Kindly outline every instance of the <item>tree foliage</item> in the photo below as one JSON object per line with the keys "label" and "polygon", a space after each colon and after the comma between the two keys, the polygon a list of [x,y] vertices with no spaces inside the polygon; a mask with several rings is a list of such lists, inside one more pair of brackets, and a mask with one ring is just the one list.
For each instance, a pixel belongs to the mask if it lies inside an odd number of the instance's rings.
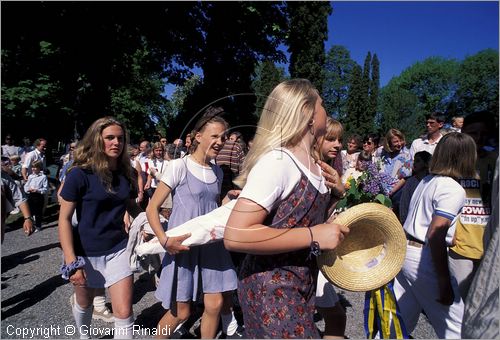
{"label": "tree foliage", "polygon": [[[3,37],[2,54],[2,90],[6,93],[16,92],[20,81],[23,86],[31,84],[47,85],[53,96],[45,95],[43,86],[36,97],[45,101],[33,112],[21,105],[14,105],[13,96],[2,97],[2,111],[13,119],[7,122],[10,127],[16,127],[15,122],[22,119],[27,134],[41,135],[39,122],[45,121],[43,133],[51,140],[66,139],[72,136],[74,125],[81,135],[93,120],[104,115],[114,114],[127,121],[133,129],[143,129],[142,134],[154,132],[154,122],[150,115],[160,111],[164,102],[160,97],[165,79],[174,83],[190,74],[189,70],[200,51],[197,47],[203,35],[197,28],[192,3],[176,3],[172,5],[166,3],[132,4],[120,7],[115,4],[41,2],[28,4],[10,3],[2,4],[2,24],[10,32]],[[43,54],[52,53],[41,62],[39,45]],[[59,86],[61,90],[54,94],[55,86]],[[142,132],[137,130],[132,133],[139,136]]]}
{"label": "tree foliage", "polygon": [[362,135],[368,131],[362,130],[361,122],[363,116],[366,112],[366,99],[365,88],[363,83],[362,68],[356,64],[353,69],[350,81],[350,85],[348,93],[347,107],[348,113],[345,122],[345,126],[346,132],[350,133],[355,132]]}
{"label": "tree foliage", "polygon": [[364,62],[363,70],[358,64],[354,68],[350,82],[347,104],[348,112],[346,122],[347,122],[346,131],[349,133],[356,133],[363,135],[376,131],[376,115],[379,87],[379,64],[378,59],[375,54],[373,60],[371,52],[368,52]]}
{"label": "tree foliage", "polygon": [[204,32],[200,47],[203,51],[195,64],[203,70],[203,81],[195,88],[187,99],[181,113],[172,121],[171,130],[178,135],[183,135],[185,131],[189,131],[198,117],[208,105],[222,106],[226,112],[225,117],[233,127],[255,126],[256,118],[253,114],[255,107],[255,97],[252,93],[252,78],[256,65],[260,62],[266,60],[282,62],[286,59],[284,53],[277,48],[283,43],[287,29],[287,21],[284,3],[278,2],[199,2],[200,18],[200,29]]}
{"label": "tree foliage", "polygon": [[349,83],[355,62],[351,59],[349,50],[345,46],[333,45],[327,53],[324,67],[325,77],[323,88],[323,96],[324,106],[327,112],[338,120],[345,121],[347,114],[347,102],[349,87]]}
{"label": "tree foliage", "polygon": [[310,80],[321,93],[324,79],[323,68],[325,57],[324,43],[328,37],[328,17],[332,11],[330,3],[322,1],[309,2],[303,1],[292,1],[288,3],[288,9],[290,25],[288,39],[288,52],[290,52],[290,62],[289,71],[292,78],[305,78]]}
{"label": "tree foliage", "polygon": [[458,72],[457,107],[457,113],[464,114],[485,110],[494,113],[498,116],[499,108],[499,58],[498,51],[490,49],[486,49],[466,58],[460,65]]}
{"label": "tree foliage", "polygon": [[[4,30],[2,49],[2,95],[3,129],[9,129],[16,135],[17,121],[23,120],[23,132],[29,135],[40,135],[40,122],[46,122],[44,134],[55,141],[72,137],[75,127],[80,136],[94,119],[111,113],[126,122],[134,139],[161,131],[180,131],[193,115],[205,106],[221,98],[229,98],[226,102],[232,123],[248,121],[256,98],[250,94],[252,76],[257,63],[264,60],[284,62],[286,58],[278,48],[284,41],[288,26],[284,2],[253,2],[225,3],[203,2],[163,2],[118,4],[114,3],[46,2],[23,4],[13,2],[2,4],[2,23]],[[177,103],[172,105],[162,96],[165,83],[182,86],[193,76],[192,67],[202,68],[204,78],[188,91],[181,108]]]}
{"label": "tree foliage", "polygon": [[254,92],[256,97],[255,109],[254,116],[260,117],[263,108],[268,96],[274,88],[277,85],[285,79],[285,72],[283,68],[278,68],[274,62],[267,60],[258,64],[255,71],[255,76],[252,82],[252,88]]}
{"label": "tree foliage", "polygon": [[369,91],[368,110],[369,116],[373,118],[377,117],[378,100],[379,96],[380,80],[380,73],[379,66],[380,68],[380,63],[376,54],[374,54],[371,63],[371,76],[369,86]]}

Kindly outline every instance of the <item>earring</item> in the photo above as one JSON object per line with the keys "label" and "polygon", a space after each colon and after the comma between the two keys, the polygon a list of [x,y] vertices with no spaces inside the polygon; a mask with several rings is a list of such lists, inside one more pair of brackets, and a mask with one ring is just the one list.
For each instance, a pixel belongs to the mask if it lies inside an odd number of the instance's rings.
{"label": "earring", "polygon": [[315,135],[314,124],[313,126],[314,122],[314,119],[313,121],[310,125],[309,123],[309,132],[312,133],[310,134],[314,136]]}
{"label": "earring", "polygon": [[310,126],[314,125],[315,120],[313,119],[310,120],[308,125],[310,125]]}

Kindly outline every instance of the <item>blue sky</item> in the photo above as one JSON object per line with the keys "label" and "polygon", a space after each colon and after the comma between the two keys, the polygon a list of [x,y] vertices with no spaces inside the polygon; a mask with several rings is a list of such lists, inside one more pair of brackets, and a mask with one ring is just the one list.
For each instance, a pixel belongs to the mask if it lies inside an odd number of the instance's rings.
{"label": "blue sky", "polygon": [[435,1],[365,1],[361,2],[349,1],[332,1],[333,12],[328,20],[329,36],[325,46],[327,51],[332,45],[344,45],[351,53],[351,57],[362,66],[367,52],[376,53],[380,62],[381,87],[386,85],[389,80],[416,62],[434,56],[462,60],[466,57],[486,48],[498,49],[499,41],[499,14],[498,1],[443,1],[439,2]]}
{"label": "blue sky", "polygon": [[[486,48],[499,49],[499,1],[332,1],[333,10],[328,20],[329,35],[325,47],[326,52],[332,45],[344,45],[351,53],[351,58],[362,66],[367,52],[376,53],[380,62],[380,85],[384,86],[395,76],[418,61],[422,61],[429,57],[436,56],[461,60]],[[165,92],[169,98],[174,89],[174,86],[166,86]],[[201,70],[197,68],[196,73],[201,74]],[[287,69],[288,65],[280,65]]]}

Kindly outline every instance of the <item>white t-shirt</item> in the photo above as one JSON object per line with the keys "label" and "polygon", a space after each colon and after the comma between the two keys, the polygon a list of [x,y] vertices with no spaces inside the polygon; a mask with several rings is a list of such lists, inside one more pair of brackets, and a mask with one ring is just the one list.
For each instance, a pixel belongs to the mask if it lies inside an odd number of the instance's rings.
{"label": "white t-shirt", "polygon": [[423,242],[427,242],[427,235],[433,216],[436,215],[444,217],[452,221],[446,236],[446,244],[450,246],[455,232],[457,218],[465,202],[465,191],[460,184],[450,177],[434,175],[428,175],[420,181],[411,199],[407,217],[404,226],[406,232],[415,238]]}
{"label": "white t-shirt", "polygon": [[193,176],[206,183],[212,183],[216,181],[217,177],[222,178],[222,170],[214,164],[214,170],[220,173],[218,177],[211,167],[205,167],[192,160],[190,155],[183,158],[180,158],[170,161],[165,172],[161,178],[162,181],[169,186],[172,190],[176,188],[187,175],[187,169]]}
{"label": "white t-shirt", "polygon": [[[150,174],[153,178],[151,183],[151,187],[153,188],[157,188],[159,181],[162,177],[168,167],[169,162],[168,160],[158,159],[154,158],[156,159],[147,159],[148,167],[148,174]],[[156,176],[153,176],[151,169],[152,170],[153,168],[156,172]]]}
{"label": "white t-shirt", "polygon": [[[308,179],[319,192],[323,194],[328,192],[323,176],[318,176],[314,174],[295,157],[292,153],[287,150],[282,148],[269,152],[261,157],[251,170],[248,176],[247,181],[239,197],[250,199],[263,207],[269,212],[273,210],[279,203],[287,198],[299,181],[301,177],[301,171],[297,168],[297,164]],[[311,167],[316,167],[320,170],[319,166],[311,163]]]}

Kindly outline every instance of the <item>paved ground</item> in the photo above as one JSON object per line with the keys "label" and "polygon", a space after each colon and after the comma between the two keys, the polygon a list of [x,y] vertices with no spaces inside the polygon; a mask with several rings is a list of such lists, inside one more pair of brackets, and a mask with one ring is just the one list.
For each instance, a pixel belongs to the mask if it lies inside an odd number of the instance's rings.
{"label": "paved ground", "polygon": [[[21,225],[22,219],[9,218],[4,242],[1,249],[1,316],[0,339],[14,338],[48,338],[57,339],[78,338],[73,335],[74,325],[69,303],[69,298],[72,293],[72,287],[60,277],[59,270],[61,258],[57,232],[57,206],[49,207],[43,231],[27,237],[23,235]],[[143,332],[153,330],[164,311],[154,296],[154,286],[152,278],[148,273],[135,274],[134,293],[134,311],[136,318],[136,324],[141,326],[142,334],[137,334],[136,338],[152,338]],[[347,328],[346,333],[350,338],[361,339],[365,338],[363,327],[363,314],[364,294],[340,290],[340,294],[347,311]],[[413,334],[413,338],[437,338],[424,316],[422,314],[418,327]],[[110,338],[104,334],[111,329],[112,325],[101,321],[93,321],[94,338]],[[195,316],[190,323],[192,333],[200,322]],[[322,320],[318,320],[317,325],[322,331],[323,327]]]}

